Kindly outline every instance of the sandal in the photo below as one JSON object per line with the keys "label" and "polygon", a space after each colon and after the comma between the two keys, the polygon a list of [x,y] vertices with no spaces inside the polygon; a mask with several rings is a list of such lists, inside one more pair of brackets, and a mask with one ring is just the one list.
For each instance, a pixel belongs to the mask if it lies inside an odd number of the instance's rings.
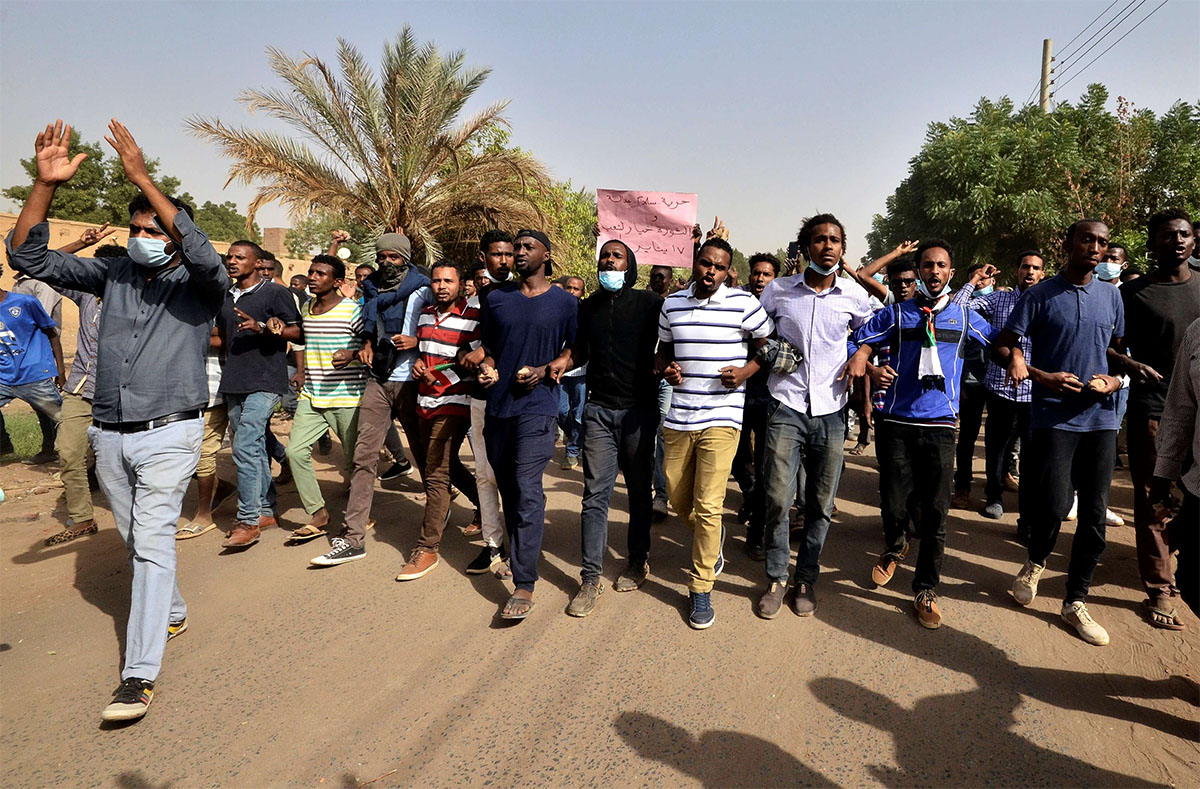
{"label": "sandal", "polygon": [[1142,602],[1150,624],[1156,628],[1173,631],[1180,631],[1186,628],[1185,623],[1180,620],[1173,608],[1168,610],[1159,607],[1152,600],[1148,599]]}
{"label": "sandal", "polygon": [[94,522],[88,526],[77,529],[67,528],[45,539],[44,544],[48,546],[63,544],[74,540],[80,537],[98,533],[98,526]]}
{"label": "sandal", "polygon": [[849,450],[848,454],[855,456],[861,456],[865,451],[868,447],[870,445],[866,443],[858,442],[855,447]]}
{"label": "sandal", "polygon": [[500,614],[501,618],[508,620],[523,620],[529,615],[536,603],[533,600],[513,595],[507,600]]}
{"label": "sandal", "polygon": [[493,572],[494,577],[498,579],[508,579],[512,577],[511,569],[507,560],[498,562],[495,570]]}
{"label": "sandal", "polygon": [[175,540],[182,540],[194,538],[206,533],[216,528],[216,524],[213,521],[206,524],[190,521],[176,531]]}
{"label": "sandal", "polygon": [[293,531],[292,531],[287,540],[294,543],[303,543],[319,537],[326,536],[327,532],[325,528],[316,526],[312,524],[307,524]]}

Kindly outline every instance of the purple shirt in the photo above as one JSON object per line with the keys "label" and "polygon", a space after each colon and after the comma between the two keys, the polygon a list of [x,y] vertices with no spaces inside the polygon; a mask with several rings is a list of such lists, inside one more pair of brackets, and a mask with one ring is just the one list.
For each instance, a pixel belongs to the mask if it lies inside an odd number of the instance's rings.
{"label": "purple shirt", "polygon": [[840,411],[846,404],[849,379],[837,380],[848,358],[847,341],[850,332],[864,324],[873,313],[868,294],[859,284],[846,277],[835,277],[830,288],[818,293],[805,282],[803,272],[795,275],[776,279],[767,285],[761,298],[762,306],[775,323],[777,335],[799,348],[803,358],[797,369],[788,375],[772,373],[767,385],[772,396],[793,410],[813,416],[821,416]]}

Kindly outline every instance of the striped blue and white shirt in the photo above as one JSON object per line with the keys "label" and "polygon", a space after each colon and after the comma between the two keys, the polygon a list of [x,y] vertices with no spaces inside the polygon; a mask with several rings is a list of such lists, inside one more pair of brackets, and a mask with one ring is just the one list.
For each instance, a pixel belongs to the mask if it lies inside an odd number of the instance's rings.
{"label": "striped blue and white shirt", "polygon": [[694,297],[694,284],[665,298],[659,318],[659,341],[674,344],[674,360],[682,368],[683,382],[673,388],[671,402],[663,427],[683,431],[697,431],[712,427],[741,428],[745,394],[744,385],[732,390],[722,385],[720,369],[731,366],[743,366],[747,363],[750,339],[769,337],[774,328],[773,323],[753,294],[722,286],[709,298],[701,300]]}

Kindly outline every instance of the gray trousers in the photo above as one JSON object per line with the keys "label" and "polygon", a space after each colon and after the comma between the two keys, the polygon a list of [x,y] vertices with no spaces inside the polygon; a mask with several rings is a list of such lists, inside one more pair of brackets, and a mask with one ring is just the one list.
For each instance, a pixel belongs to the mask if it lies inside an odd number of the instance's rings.
{"label": "gray trousers", "polygon": [[160,670],[170,622],[182,620],[188,611],[177,586],[175,533],[185,491],[197,465],[204,428],[202,418],[172,423],[152,430],[127,434],[91,427],[87,432],[97,459],[96,470],[100,486],[109,503],[118,532],[126,544],[133,575],[130,609],[125,640],[125,663],[120,677],[155,680]]}

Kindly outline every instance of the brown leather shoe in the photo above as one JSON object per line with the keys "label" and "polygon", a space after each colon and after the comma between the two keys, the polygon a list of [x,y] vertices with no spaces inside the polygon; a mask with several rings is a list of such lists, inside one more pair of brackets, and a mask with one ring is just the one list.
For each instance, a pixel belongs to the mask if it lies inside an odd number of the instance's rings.
{"label": "brown leather shoe", "polygon": [[900,562],[906,557],[911,543],[906,543],[900,554],[885,553],[881,555],[871,572],[872,580],[877,587],[885,586],[892,578]]}
{"label": "brown leather shoe", "polygon": [[258,525],[259,529],[273,528],[278,526],[277,518],[274,516],[268,516],[264,515],[259,517]]}
{"label": "brown leather shoe", "polygon": [[1005,473],[1003,485],[1005,490],[1011,492],[1017,492],[1019,489],[1019,478],[1014,475],[1011,472]]}
{"label": "brown leather shoe", "polygon": [[406,581],[419,579],[436,567],[439,562],[439,552],[418,546],[413,552],[410,558],[396,578],[397,581]]}
{"label": "brown leather shoe", "polygon": [[970,509],[970,496],[969,491],[955,491],[951,499],[951,508],[958,509]]}
{"label": "brown leather shoe", "polygon": [[768,589],[758,601],[756,609],[759,616],[765,619],[772,619],[777,616],[782,606],[787,590],[786,580],[782,581],[771,580]]}
{"label": "brown leather shoe", "polygon": [[919,623],[927,629],[936,629],[940,627],[942,618],[937,603],[936,593],[930,588],[917,593],[914,600],[914,605]]}
{"label": "brown leather shoe", "polygon": [[229,548],[243,548],[248,547],[256,543],[260,537],[260,526],[253,524],[237,523],[227,539],[222,543],[222,547]]}

